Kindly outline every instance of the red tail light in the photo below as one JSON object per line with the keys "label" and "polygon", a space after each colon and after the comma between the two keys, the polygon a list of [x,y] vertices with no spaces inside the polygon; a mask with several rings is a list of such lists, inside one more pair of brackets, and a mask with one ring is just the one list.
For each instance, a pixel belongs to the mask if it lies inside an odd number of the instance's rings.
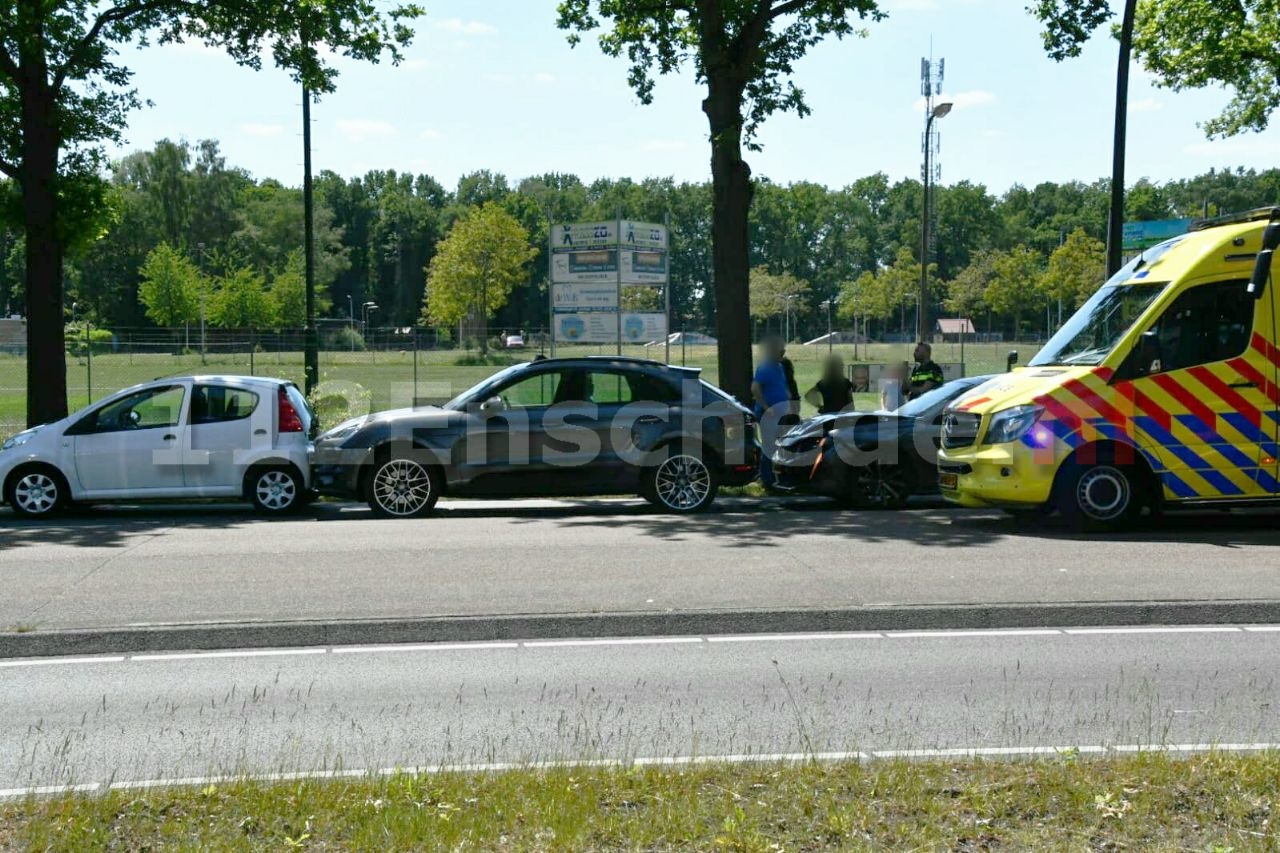
{"label": "red tail light", "polygon": [[281,388],[278,393],[278,420],[280,433],[296,433],[305,431],[302,420],[294,406],[288,398],[285,389]]}

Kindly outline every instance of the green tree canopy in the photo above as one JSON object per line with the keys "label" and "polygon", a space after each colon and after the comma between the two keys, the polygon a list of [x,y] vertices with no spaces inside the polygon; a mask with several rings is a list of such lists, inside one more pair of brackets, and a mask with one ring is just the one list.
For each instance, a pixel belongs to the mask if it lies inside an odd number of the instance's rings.
{"label": "green tree canopy", "polygon": [[559,26],[570,32],[569,41],[576,46],[583,34],[605,28],[598,41],[605,55],[628,57],[628,80],[643,104],[652,102],[655,76],[670,74],[691,63],[698,81],[707,85],[702,107],[710,130],[713,192],[712,243],[720,383],[731,393],[748,400],[750,387],[749,292],[749,210],[752,199],[751,170],[742,157],[742,147],[755,148],[754,133],[767,116],[779,111],[809,112],[802,93],[791,78],[796,62],[823,38],[855,34],[854,20],[883,18],[876,0],[560,0]]}
{"label": "green tree canopy", "polygon": [[233,271],[221,278],[213,296],[210,320],[215,326],[227,328],[239,328],[258,329],[273,326],[277,323],[276,305],[267,290],[265,278],[250,268],[243,268]]}
{"label": "green tree canopy", "polygon": [[[530,236],[517,220],[496,203],[488,202],[482,207],[473,209],[457,221],[440,245],[428,268],[423,317],[434,323],[447,326],[473,316],[486,326],[491,313],[505,304],[513,288],[528,277],[526,267],[538,254],[538,250],[530,246]],[[481,335],[482,342],[487,341],[487,335]]]}
{"label": "green tree canopy", "polygon": [[1038,285],[1041,273],[1042,258],[1036,251],[1020,245],[1009,251],[997,253],[992,259],[992,275],[983,297],[986,304],[994,311],[1012,316],[1015,336],[1021,332],[1021,320],[1025,312],[1039,310],[1044,304]]}
{"label": "green tree canopy", "polygon": [[[296,250],[289,253],[283,268],[276,273],[271,283],[270,293],[275,321],[283,328],[303,328],[306,323],[306,297],[304,257],[301,251]],[[326,286],[317,281],[315,286],[316,314],[325,314],[333,307]]]}
{"label": "green tree canopy", "polygon": [[1051,254],[1040,283],[1042,291],[1052,304],[1060,300],[1065,310],[1073,310],[1090,296],[1105,280],[1106,266],[1105,243],[1089,236],[1080,228],[1070,234],[1061,246]]}
{"label": "green tree canopy", "polygon": [[263,61],[262,45],[269,45],[271,59],[319,93],[333,90],[337,71],[325,62],[321,47],[350,58],[375,61],[387,52],[396,60],[412,35],[405,22],[422,13],[417,6],[394,4],[384,10],[366,0],[312,0],[303,4],[281,0],[222,0],[216,3],[194,3],[183,0],[143,0],[99,3],[92,0],[0,1],[0,173],[15,181],[21,195],[19,217],[26,240],[25,276],[28,325],[27,421],[37,423],[58,419],[67,413],[65,355],[62,345],[64,260],[79,230],[68,226],[76,220],[83,186],[91,186],[97,178],[105,144],[119,141],[129,113],[144,101],[131,84],[132,72],[120,59],[122,49],[131,52],[135,46],[192,40],[222,49],[239,63],[258,69]]}
{"label": "green tree canopy", "polygon": [[140,271],[139,297],[145,308],[146,316],[159,326],[176,327],[199,319],[201,289],[204,285],[199,269],[185,255],[166,243],[162,243],[149,253]]}
{"label": "green tree canopy", "polygon": [[771,274],[766,267],[757,267],[750,272],[750,313],[755,319],[765,321],[781,316],[788,310],[802,309],[809,292],[809,283],[789,273]]}

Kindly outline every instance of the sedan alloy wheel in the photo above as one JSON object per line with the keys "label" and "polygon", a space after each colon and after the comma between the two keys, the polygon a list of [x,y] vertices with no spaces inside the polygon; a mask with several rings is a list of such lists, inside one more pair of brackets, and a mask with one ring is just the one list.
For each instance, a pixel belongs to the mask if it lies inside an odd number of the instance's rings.
{"label": "sedan alloy wheel", "polygon": [[906,473],[902,467],[897,465],[884,465],[875,461],[855,469],[851,474],[852,488],[851,501],[855,506],[878,509],[897,509],[905,506],[911,493]]}
{"label": "sedan alloy wheel", "polygon": [[657,504],[668,510],[681,513],[695,512],[705,508],[714,500],[716,489],[714,473],[700,457],[684,454],[670,456],[652,470],[652,492]]}
{"label": "sedan alloy wheel", "polygon": [[414,460],[405,458],[392,458],[380,464],[374,472],[371,480],[369,502],[372,509],[382,515],[402,518],[415,517],[426,513],[433,507],[438,496],[435,479],[430,468]]}

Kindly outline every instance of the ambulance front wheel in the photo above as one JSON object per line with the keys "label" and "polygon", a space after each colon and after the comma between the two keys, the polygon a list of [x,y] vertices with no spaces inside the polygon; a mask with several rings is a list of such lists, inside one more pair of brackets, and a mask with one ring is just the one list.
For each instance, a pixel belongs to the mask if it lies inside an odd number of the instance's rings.
{"label": "ambulance front wheel", "polygon": [[1099,453],[1097,460],[1091,463],[1073,462],[1062,472],[1056,502],[1058,510],[1073,526],[1083,530],[1118,530],[1133,525],[1139,517],[1147,500],[1147,488],[1141,469],[1136,466],[1117,463],[1111,454]]}

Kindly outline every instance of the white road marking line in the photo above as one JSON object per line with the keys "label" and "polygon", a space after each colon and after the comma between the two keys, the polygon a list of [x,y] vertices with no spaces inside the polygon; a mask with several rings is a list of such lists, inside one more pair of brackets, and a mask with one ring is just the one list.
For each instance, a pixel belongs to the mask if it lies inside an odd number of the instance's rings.
{"label": "white road marking line", "polygon": [[899,639],[935,639],[978,637],[1008,637],[1061,635],[1062,631],[1058,629],[975,629],[973,630],[924,631],[910,631],[886,632],[885,637]]}
{"label": "white road marking line", "polygon": [[674,766],[708,764],[866,761],[890,759],[1045,756],[1078,754],[1083,755],[1126,754],[1145,752],[1245,752],[1280,751],[1280,743],[1231,744],[1113,745],[994,747],[845,751],[810,753],[768,753],[568,760],[533,762],[502,762],[391,767],[371,770],[351,769],[173,778],[64,785],[53,785],[0,789],[0,799],[79,792],[94,792],[102,789],[127,790],[236,784],[248,782],[317,781],[381,776],[500,772],[504,771],[596,767]]}
{"label": "white road marking line", "polygon": [[101,788],[101,783],[85,783],[70,785],[52,785],[23,788],[0,789],[0,799],[13,798],[19,798],[36,795],[53,795],[67,793],[94,792]]}
{"label": "white road marking line", "polygon": [[0,668],[32,667],[41,666],[113,663],[120,663],[126,659],[122,655],[112,657],[80,657],[58,658],[23,659],[0,661]]}
{"label": "white road marking line", "polygon": [[580,646],[611,646],[695,644],[704,642],[701,637],[653,637],[646,638],[593,639],[565,640],[527,641],[520,644],[526,648],[571,647]]}
{"label": "white road marking line", "polygon": [[943,758],[997,756],[1047,755],[1055,755],[1076,753],[1085,754],[1104,754],[1108,748],[1100,746],[1059,747],[984,747],[962,748],[928,749],[876,750],[871,753],[876,758]]}
{"label": "white road marking line", "polygon": [[239,658],[282,657],[317,655],[323,655],[327,653],[327,648],[305,648],[303,649],[258,650],[226,651],[135,655],[130,657],[130,661],[141,662],[155,662],[189,660]]}
{"label": "white road marking line", "polygon": [[1266,625],[1264,626],[1244,626],[1243,630],[1247,632],[1256,632],[1260,633],[1265,632],[1280,632],[1280,625]]}
{"label": "white road marking line", "polygon": [[777,642],[800,641],[819,641],[858,639],[883,639],[884,634],[877,632],[833,632],[829,633],[791,634],[754,634],[707,636],[707,643]]}
{"label": "white road marking line", "polygon": [[1064,629],[1064,633],[1072,635],[1142,634],[1199,633],[1236,633],[1241,632],[1242,628],[1234,626],[1168,626],[1166,627],[1136,627],[1114,628],[1070,628]]}
{"label": "white road marking line", "polygon": [[394,644],[365,646],[333,647],[330,651],[335,654],[387,653],[407,652],[471,650],[512,649],[519,648],[519,642],[476,642],[474,643],[443,643],[409,644],[398,645]]}

